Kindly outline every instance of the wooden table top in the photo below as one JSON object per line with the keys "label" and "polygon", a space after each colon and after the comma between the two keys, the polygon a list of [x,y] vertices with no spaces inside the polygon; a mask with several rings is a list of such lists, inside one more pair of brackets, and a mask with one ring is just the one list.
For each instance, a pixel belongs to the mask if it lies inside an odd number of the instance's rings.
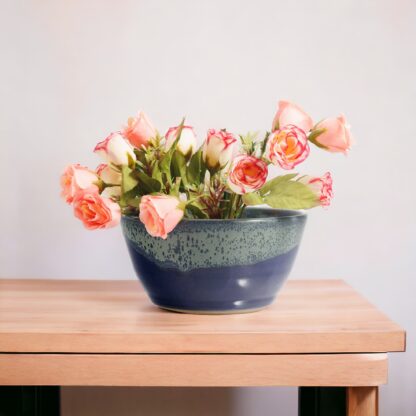
{"label": "wooden table top", "polygon": [[163,353],[167,354],[186,353],[229,353],[236,354],[263,353],[270,354],[378,352],[405,351],[405,332],[343,281],[339,280],[289,280],[284,287],[273,305],[262,311],[249,314],[231,315],[193,315],[168,312],[153,306],[137,281],[33,280],[0,280],[0,352],[91,353]]}

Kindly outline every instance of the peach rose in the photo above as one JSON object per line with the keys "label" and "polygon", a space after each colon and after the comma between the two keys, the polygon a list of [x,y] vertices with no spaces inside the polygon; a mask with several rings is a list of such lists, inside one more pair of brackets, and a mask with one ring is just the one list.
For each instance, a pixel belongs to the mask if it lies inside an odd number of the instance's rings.
{"label": "peach rose", "polygon": [[[311,142],[331,152],[339,152],[346,153],[350,148],[353,142],[345,117],[342,113],[339,117],[325,119],[317,124],[311,134],[313,135],[315,131],[319,134],[312,139]],[[320,134],[318,130],[324,130]]]}
{"label": "peach rose", "polygon": [[306,176],[301,177],[298,181],[306,185],[316,194],[317,198],[318,204],[324,207],[329,206],[333,195],[332,185],[333,185],[332,177],[330,172],[326,172],[322,177],[315,177],[304,175]]}
{"label": "peach rose", "polygon": [[139,111],[137,117],[129,117],[127,126],[122,131],[123,136],[134,146],[138,148],[142,146],[147,146],[148,141],[156,136],[157,132],[154,126],[150,120],[144,112]]}
{"label": "peach rose", "polygon": [[77,191],[88,188],[93,187],[98,191],[98,186],[95,184],[99,179],[96,173],[78,164],[73,164],[68,166],[67,166],[60,178],[61,188],[61,195],[65,200],[69,204],[71,204]]}
{"label": "peach rose", "polygon": [[278,109],[276,114],[273,120],[272,127],[272,131],[283,128],[288,125],[294,125],[303,130],[306,134],[312,129],[313,125],[313,121],[311,117],[306,113],[298,106],[294,104],[287,101],[279,101],[278,105]]}
{"label": "peach rose", "polygon": [[263,161],[253,156],[245,155],[238,156],[232,161],[228,178],[228,184],[232,191],[240,195],[248,192],[252,192],[262,187],[267,178],[268,172],[267,164]]}
{"label": "peach rose", "polygon": [[179,199],[173,196],[163,195],[146,195],[142,197],[139,208],[140,212],[139,218],[144,225],[149,234],[154,237],[161,237],[162,239],[166,239],[169,232],[171,232],[181,220],[183,218],[184,212],[180,207],[180,203]]}
{"label": "peach rose", "polygon": [[282,168],[288,170],[292,169],[297,165],[305,160],[309,154],[310,151],[307,138],[304,130],[293,125],[288,125],[276,131],[269,136],[266,148],[266,156],[274,165],[278,165]]}
{"label": "peach rose", "polygon": [[234,135],[224,130],[219,130],[209,129],[206,139],[203,146],[203,161],[210,170],[216,170],[224,168],[229,162],[233,155],[233,153],[237,140]]}
{"label": "peach rose", "polygon": [[[192,126],[183,126],[180,138],[176,148],[185,158],[189,159],[195,151],[197,144],[197,140],[195,132]],[[169,128],[165,135],[166,141],[166,150],[170,149],[176,139],[179,130],[179,126]]]}
{"label": "peach rose", "polygon": [[95,188],[88,188],[83,190],[78,191],[75,195],[73,206],[74,208],[74,215],[81,220],[86,228],[92,230],[97,229],[110,228],[116,226],[120,221],[121,214],[119,205],[108,198],[103,197],[99,195]]}
{"label": "peach rose", "polygon": [[103,158],[106,162],[111,163],[118,166],[123,165],[129,165],[130,162],[137,160],[133,149],[123,136],[118,132],[115,133],[112,133],[104,140],[96,145],[94,152]]}

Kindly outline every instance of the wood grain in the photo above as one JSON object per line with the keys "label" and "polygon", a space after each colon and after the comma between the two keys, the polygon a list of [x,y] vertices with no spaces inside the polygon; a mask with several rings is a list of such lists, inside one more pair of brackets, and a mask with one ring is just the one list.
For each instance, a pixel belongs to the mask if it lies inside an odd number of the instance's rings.
{"label": "wood grain", "polygon": [[86,355],[70,354],[0,354],[0,385],[23,385],[100,386],[299,386],[357,386],[366,385],[371,386],[383,384],[387,381],[387,354],[329,354],[305,355],[301,354],[291,355],[210,355],[177,355],[93,354]]}
{"label": "wood grain", "polygon": [[378,387],[350,387],[347,391],[347,416],[378,416]]}
{"label": "wood grain", "polygon": [[405,333],[399,326],[390,320],[344,282],[339,280],[290,281],[286,284],[273,305],[262,311],[250,314],[217,316],[179,314],[163,311],[152,305],[137,281],[104,281],[0,280],[0,352],[137,353],[334,353],[403,351],[405,347]]}

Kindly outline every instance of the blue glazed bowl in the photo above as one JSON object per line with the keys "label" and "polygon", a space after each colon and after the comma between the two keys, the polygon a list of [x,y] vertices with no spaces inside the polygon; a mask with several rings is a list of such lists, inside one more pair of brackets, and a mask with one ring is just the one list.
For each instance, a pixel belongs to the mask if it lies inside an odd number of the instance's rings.
{"label": "blue glazed bowl", "polygon": [[242,313],[262,309],[273,302],[277,293],[287,278],[294,262],[302,236],[307,214],[301,211],[278,210],[265,208],[247,208],[243,218],[230,220],[182,220],[168,236],[166,240],[152,237],[147,233],[144,226],[137,217],[122,216],[122,228],[135,270],[153,303],[162,308],[179,312],[209,314]]}

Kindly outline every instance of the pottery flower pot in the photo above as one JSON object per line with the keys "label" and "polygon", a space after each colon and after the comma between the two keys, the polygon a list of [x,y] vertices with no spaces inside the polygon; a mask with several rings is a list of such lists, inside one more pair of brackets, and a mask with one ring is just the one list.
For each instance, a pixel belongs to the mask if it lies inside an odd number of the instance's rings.
{"label": "pottery flower pot", "polygon": [[183,220],[168,236],[166,240],[152,237],[147,233],[144,226],[137,217],[123,216],[122,227],[133,264],[137,274],[153,303],[162,308],[180,312],[208,314],[242,313],[262,309],[273,302],[277,293],[289,275],[298,250],[306,220],[306,214],[301,211],[277,210],[265,208],[248,208],[243,218],[231,220]]}

